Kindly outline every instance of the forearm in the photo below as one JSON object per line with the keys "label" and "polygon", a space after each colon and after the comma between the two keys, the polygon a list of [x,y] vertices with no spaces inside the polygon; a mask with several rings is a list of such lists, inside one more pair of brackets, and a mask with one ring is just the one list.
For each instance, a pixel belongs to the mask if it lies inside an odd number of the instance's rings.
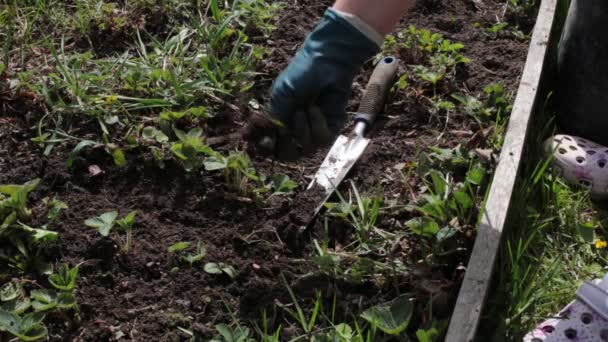
{"label": "forearm", "polygon": [[339,11],[349,13],[359,17],[379,33],[385,35],[391,32],[400,19],[414,4],[416,0],[337,0],[333,8]]}

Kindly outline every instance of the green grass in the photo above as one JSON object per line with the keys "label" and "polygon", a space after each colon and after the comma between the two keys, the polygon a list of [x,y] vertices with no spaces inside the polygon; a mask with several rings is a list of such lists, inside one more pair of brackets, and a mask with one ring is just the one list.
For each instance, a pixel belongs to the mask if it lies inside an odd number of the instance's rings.
{"label": "green grass", "polygon": [[[0,91],[16,97],[26,91],[41,102],[37,142],[48,156],[58,144],[73,147],[84,141],[82,148],[101,143],[114,158],[118,166],[125,165],[124,151],[152,153],[159,162],[182,157],[170,153],[171,147],[180,140],[176,130],[188,131],[195,127],[205,127],[207,121],[237,101],[252,97],[249,93],[255,82],[258,64],[268,52],[264,46],[283,4],[259,0],[241,1],[164,1],[161,6],[154,1],[141,0],[129,1],[122,5],[95,0],[79,1],[72,4],[54,0],[4,1],[0,3],[0,39],[3,43],[0,66],[7,76],[1,80]],[[71,125],[84,122],[92,123],[93,130],[76,134],[69,132]],[[155,129],[163,133],[163,139],[148,139],[144,130]],[[204,130],[200,136],[202,143],[206,135]]]}
{"label": "green grass", "polygon": [[551,160],[542,149],[543,139],[550,136],[549,129],[553,126],[549,125],[528,145],[542,148],[534,148],[528,159],[511,213],[508,236],[502,248],[497,273],[497,287],[489,301],[485,322],[497,328],[494,333],[488,326],[481,329],[481,336],[497,341],[518,341],[538,324],[556,314],[575,297],[575,293],[583,281],[603,277],[607,266],[606,250],[594,246],[597,241],[606,240],[605,222],[608,217],[601,204],[591,200],[586,190],[569,185],[550,168]]}

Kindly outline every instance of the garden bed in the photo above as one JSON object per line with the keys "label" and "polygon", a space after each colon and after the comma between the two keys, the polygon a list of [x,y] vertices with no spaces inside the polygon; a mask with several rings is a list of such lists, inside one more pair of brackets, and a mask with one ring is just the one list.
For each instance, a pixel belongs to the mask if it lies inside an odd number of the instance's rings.
{"label": "garden bed", "polygon": [[[53,49],[30,42],[25,53],[28,63],[21,62],[17,47],[9,47],[9,62],[0,78],[6,84],[20,76],[22,87],[0,86],[0,184],[21,184],[39,178],[41,182],[28,198],[33,212],[27,224],[37,228],[48,222],[43,198],[57,198],[68,205],[50,228],[60,234],[57,240],[40,246],[41,255],[54,264],[80,265],[76,291],[81,323],[67,326],[63,314],[49,313],[45,321],[51,340],[180,340],[188,336],[180,327],[207,340],[217,334],[217,324],[251,327],[251,337],[261,335],[263,311],[269,334],[278,331],[282,341],[325,333],[333,324],[354,322],[363,311],[406,294],[414,300],[409,335],[419,330],[443,332],[452,311],[476,235],[477,217],[500,149],[509,111],[524,64],[535,13],[521,3],[507,9],[502,1],[421,1],[403,20],[394,40],[387,39],[386,52],[401,58],[401,79],[383,118],[376,127],[370,147],[348,177],[362,196],[379,205],[379,218],[369,221],[369,212],[359,219],[338,205],[308,231],[300,230],[310,215],[310,207],[300,206],[307,195],[304,191],[328,150],[294,163],[281,163],[251,153],[251,166],[257,176],[245,185],[231,186],[223,173],[192,167],[138,130],[134,135],[132,123],[163,129],[155,118],[167,107],[125,108],[140,90],[125,87],[111,90],[120,98],[91,86],[81,97],[95,93],[106,107],[82,107],[68,86],[58,86],[48,72],[69,76],[57,55],[79,56],[90,49],[94,53],[79,65],[71,62],[71,70],[100,74],[101,60],[115,62],[122,53],[135,58],[138,42],[151,47],[154,39],[137,37],[137,28],[163,41],[179,32],[169,29],[180,16],[161,15],[165,9],[143,7],[140,13],[112,10],[114,17],[143,18],[143,24],[103,33],[95,30],[60,47],[57,39]],[[237,137],[249,117],[265,103],[272,80],[283,69],[331,1],[301,1],[287,3],[280,13],[276,29],[266,38],[259,28],[244,26],[254,44],[271,49],[255,65],[254,87],[230,87],[232,94],[214,93],[200,100],[213,117],[174,121],[181,131],[201,126],[212,148],[224,155],[247,146]],[[84,222],[107,212],[117,211],[121,217],[137,210],[131,251],[124,251],[124,235],[116,230],[106,238]],[[2,271],[3,283],[18,278],[26,291],[49,286],[45,276],[12,268]],[[307,332],[288,311],[295,311],[296,301],[308,312],[319,302],[324,312]],[[260,176],[285,175],[298,184],[296,190],[270,196],[278,187],[260,187]],[[373,65],[370,61],[356,81],[350,109],[355,109]],[[183,241],[191,244],[185,251],[170,252],[167,248]],[[340,192],[355,201],[352,185],[346,181]],[[207,251],[201,262],[194,259],[199,241]],[[75,153],[74,146],[84,140],[93,142]],[[104,115],[110,110],[118,116],[119,124]],[[51,84],[46,93],[34,84]],[[219,266],[219,275],[208,266],[211,262]],[[90,116],[86,108],[105,111]],[[46,157],[42,151],[53,143],[54,147]],[[167,153],[156,159],[153,148]],[[433,63],[432,57],[452,59]],[[443,35],[431,37],[423,29]],[[174,111],[186,109],[172,103]],[[103,139],[103,125],[109,132]],[[113,107],[115,100],[124,108]],[[190,254],[190,263],[182,260]]]}

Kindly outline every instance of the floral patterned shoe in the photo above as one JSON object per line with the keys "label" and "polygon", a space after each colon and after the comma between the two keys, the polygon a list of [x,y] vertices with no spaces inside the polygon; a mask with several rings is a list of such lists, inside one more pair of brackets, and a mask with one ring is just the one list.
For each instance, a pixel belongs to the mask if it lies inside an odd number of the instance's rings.
{"label": "floral patterned shoe", "polygon": [[585,282],[576,293],[577,299],[569,304],[555,317],[544,322],[523,338],[525,342],[555,342],[562,341],[595,342],[608,341],[608,275],[606,275],[603,280],[596,280],[593,282]]}
{"label": "floral patterned shoe", "polygon": [[556,135],[547,141],[546,147],[549,152],[554,154],[553,165],[567,181],[588,188],[590,192],[590,196],[597,199],[608,198],[608,148],[579,137],[567,135]]}

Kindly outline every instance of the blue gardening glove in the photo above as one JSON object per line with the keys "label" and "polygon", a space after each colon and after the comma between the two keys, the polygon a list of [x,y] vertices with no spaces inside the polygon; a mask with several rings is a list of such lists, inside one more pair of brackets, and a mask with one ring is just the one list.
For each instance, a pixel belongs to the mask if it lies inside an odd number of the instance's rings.
{"label": "blue gardening glove", "polygon": [[252,128],[255,132],[250,131],[250,136],[263,137],[262,141],[265,148],[274,150],[275,155],[281,159],[292,160],[311,152],[317,148],[328,143],[342,129],[347,117],[345,110],[351,91],[351,86],[354,78],[364,63],[380,51],[379,43],[369,38],[369,30],[364,33],[342,14],[332,9],[328,9],[320,23],[307,38],[302,48],[287,67],[274,82],[271,94],[270,115],[275,124],[254,122]]}

